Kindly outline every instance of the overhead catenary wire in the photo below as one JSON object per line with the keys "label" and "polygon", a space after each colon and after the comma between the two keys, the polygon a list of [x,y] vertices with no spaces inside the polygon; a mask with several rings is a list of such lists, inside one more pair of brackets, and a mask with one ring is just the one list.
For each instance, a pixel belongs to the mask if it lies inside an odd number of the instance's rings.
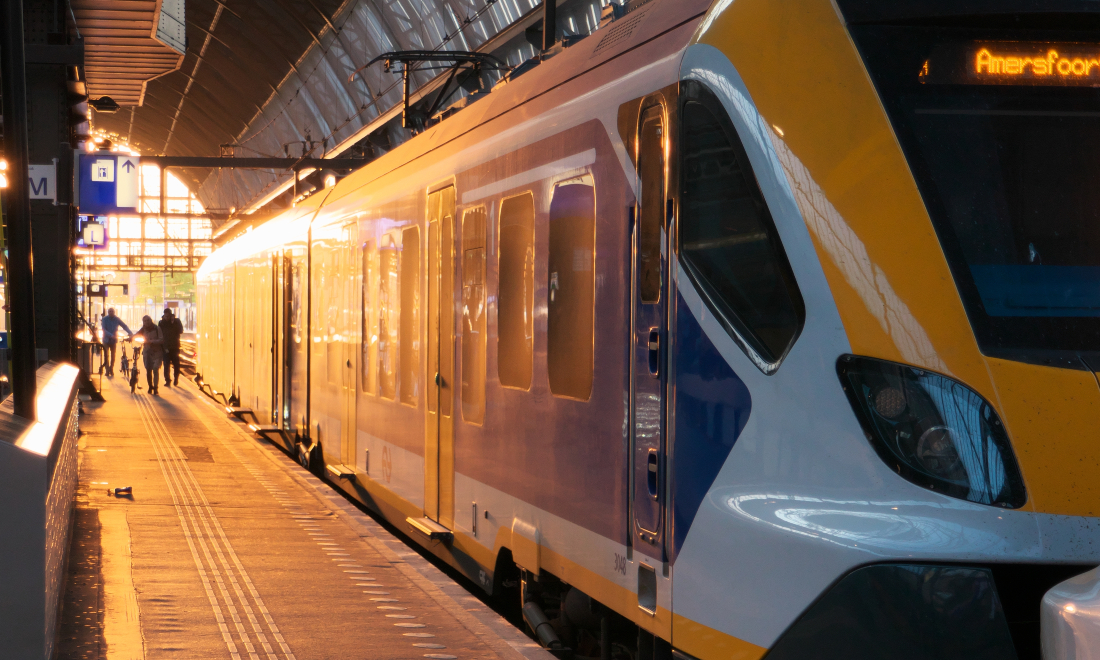
{"label": "overhead catenary wire", "polygon": [[[383,99],[404,82],[399,78],[384,89],[378,88],[372,95],[368,82],[364,79],[363,83],[373,98],[368,102],[361,105],[356,113],[350,116],[334,128],[320,140],[308,152],[304,149],[301,157],[307,157],[314,153],[316,146],[321,146],[324,154],[328,152],[327,145],[329,140],[370,109],[380,106]],[[492,6],[496,4],[497,0],[487,0],[486,4],[473,15],[461,21],[453,32],[447,34],[432,51],[438,51],[458,37],[469,27],[477,23]],[[261,135],[275,124],[294,100],[293,98],[284,103],[280,109],[268,122],[245,138],[237,142],[237,146],[244,147],[248,143]],[[241,208],[247,208],[265,195],[275,186],[281,185],[282,179],[275,174],[271,180],[247,201],[242,204]],[[435,67],[419,66],[409,72],[435,70]],[[303,83],[309,80],[316,72],[320,65],[320,61],[305,79]],[[380,115],[390,107],[378,111]],[[440,67],[440,69],[449,69],[452,67]]]}
{"label": "overhead catenary wire", "polygon": [[[370,102],[362,104],[356,113],[334,128],[320,140],[318,144],[324,143],[368,110],[378,105],[380,101],[396,88],[402,84],[402,80],[396,80],[384,89],[380,89],[373,93]],[[430,50],[438,51],[459,36],[466,28],[480,20],[486,11],[495,4],[498,0],[487,0],[486,4],[473,15],[463,20],[452,33],[448,33],[437,46]],[[260,136],[276,122],[286,108],[293,102],[293,98],[284,103],[279,112],[263,126],[244,139],[238,142],[239,147]],[[306,77],[303,83],[309,80],[317,71],[318,65]],[[416,66],[411,72],[430,69]],[[364,79],[363,83],[370,94],[369,83]],[[361,66],[349,79],[353,78],[362,68]],[[312,149],[311,151],[302,155],[306,156],[313,153]]]}

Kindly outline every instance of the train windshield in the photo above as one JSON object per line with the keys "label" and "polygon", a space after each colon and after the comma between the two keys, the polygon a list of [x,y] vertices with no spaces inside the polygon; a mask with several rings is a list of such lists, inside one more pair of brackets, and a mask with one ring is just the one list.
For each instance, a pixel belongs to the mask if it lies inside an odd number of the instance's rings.
{"label": "train windshield", "polygon": [[1100,34],[1053,38],[1051,33],[938,27],[854,26],[852,30],[904,150],[938,234],[983,353],[1021,359],[1046,353],[1100,351]]}

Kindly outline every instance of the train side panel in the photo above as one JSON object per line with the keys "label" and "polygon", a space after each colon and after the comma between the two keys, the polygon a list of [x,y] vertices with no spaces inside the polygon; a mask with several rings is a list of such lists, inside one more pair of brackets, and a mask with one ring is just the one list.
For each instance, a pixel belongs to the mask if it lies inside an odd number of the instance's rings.
{"label": "train side panel", "polygon": [[[395,152],[341,183],[316,219],[308,254],[308,312],[291,312],[292,325],[308,317],[309,392],[303,392],[296,360],[290,403],[298,411],[309,401],[309,423],[294,422],[299,436],[321,442],[327,464],[354,469],[356,477],[333,482],[382,511],[396,524],[426,512],[426,391],[435,373],[428,366],[429,193],[450,177],[456,192],[453,221],[455,350],[454,428],[454,546],[431,544],[429,548],[490,589],[497,554],[506,548],[524,569],[556,575],[666,640],[672,637],[671,564],[636,551],[630,538],[627,327],[631,207],[637,202],[631,137],[621,135],[621,108],[677,81],[680,56],[696,25],[689,20],[662,34],[661,16],[686,13],[657,2],[642,35],[653,40],[573,79],[466,133],[461,130],[463,114],[417,138],[426,155],[400,165]],[[554,223],[565,217],[553,209],[567,197],[590,200],[591,244],[577,241],[572,271],[593,273],[591,324],[584,330],[591,345],[591,362],[571,384],[551,383],[550,299],[556,285],[549,263]],[[531,229],[528,252],[510,272],[525,280],[521,364],[501,354],[502,245],[520,224]],[[469,120],[511,104],[565,70],[581,68],[599,47],[598,37],[557,56],[562,68],[539,67],[467,110]],[[639,608],[638,577],[640,564],[657,565],[657,602],[652,614]],[[344,407],[349,383],[354,386],[354,407]],[[354,239],[344,233],[355,216]]]}
{"label": "train side panel", "polygon": [[[487,326],[484,371],[463,361],[463,343],[474,329],[459,326],[455,349],[458,379],[464,383],[484,378],[484,412],[456,391],[455,550],[443,555],[488,588],[499,550],[535,546],[520,562],[526,569],[548,571],[566,579],[648,628],[667,637],[671,628],[670,574],[661,576],[659,616],[649,616],[637,608],[637,564],[628,545],[624,392],[627,385],[624,288],[629,248],[629,208],[634,200],[631,159],[619,134],[619,106],[676,81],[678,45],[692,30],[688,26],[660,40],[654,48],[570,84],[548,105],[546,117],[534,106],[456,140],[434,154],[431,164],[414,174],[398,169],[354,193],[339,187],[322,216],[348,217],[356,207],[370,210],[359,226],[362,336],[356,447],[324,448],[329,461],[353,454],[357,485],[341,480],[353,493],[381,507],[395,520],[423,513],[424,405],[410,381],[432,378],[423,365],[423,344],[415,348],[420,374],[408,374],[401,365],[410,359],[400,328],[416,323],[422,343],[425,320],[402,320],[403,286],[418,272],[422,310],[428,265],[404,266],[411,235],[417,238],[419,256],[427,250],[424,191],[456,170],[455,252],[463,252],[462,222],[485,213],[485,248],[472,236],[473,253],[484,248]],[[594,347],[591,391],[585,396],[555,396],[549,387],[547,319],[550,279],[547,263],[551,204],[562,184],[594,188],[595,244],[595,318],[588,336]],[[527,196],[533,211],[531,376],[525,387],[501,385],[497,332],[501,215],[506,203]],[[466,292],[455,284],[455,318],[465,323]],[[525,147],[505,146],[512,135],[524,135]],[[461,262],[455,282],[468,277]],[[631,70],[649,57],[650,67]],[[603,90],[601,95],[584,94],[594,87]],[[316,381],[315,393],[328,386]]]}

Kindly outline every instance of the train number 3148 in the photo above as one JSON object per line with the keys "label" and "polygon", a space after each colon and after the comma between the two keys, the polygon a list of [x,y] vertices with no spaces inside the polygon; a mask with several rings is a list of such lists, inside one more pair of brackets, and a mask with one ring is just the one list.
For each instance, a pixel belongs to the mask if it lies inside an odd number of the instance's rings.
{"label": "train number 3148", "polygon": [[621,574],[625,575],[627,566],[627,559],[625,556],[615,553],[614,558],[614,564],[615,570]]}

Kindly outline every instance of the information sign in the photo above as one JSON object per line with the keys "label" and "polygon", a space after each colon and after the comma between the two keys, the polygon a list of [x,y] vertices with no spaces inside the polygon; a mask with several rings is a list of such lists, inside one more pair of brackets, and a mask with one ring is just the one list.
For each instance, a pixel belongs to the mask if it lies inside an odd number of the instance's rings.
{"label": "information sign", "polygon": [[85,225],[83,229],[83,241],[86,246],[91,247],[103,247],[106,243],[106,235],[105,228],[100,224],[93,223]]}
{"label": "information sign", "polygon": [[48,164],[33,164],[29,165],[29,185],[30,199],[49,200],[56,202],[56,162]]}
{"label": "information sign", "polygon": [[94,153],[80,155],[79,186],[79,212],[84,215],[108,215],[120,213],[135,212],[138,204],[138,179],[140,167],[140,158],[107,153]]}
{"label": "information sign", "polygon": [[106,226],[107,218],[100,217],[78,216],[78,223],[77,228],[78,232],[77,247],[95,250],[101,250],[107,247],[110,241]]}

